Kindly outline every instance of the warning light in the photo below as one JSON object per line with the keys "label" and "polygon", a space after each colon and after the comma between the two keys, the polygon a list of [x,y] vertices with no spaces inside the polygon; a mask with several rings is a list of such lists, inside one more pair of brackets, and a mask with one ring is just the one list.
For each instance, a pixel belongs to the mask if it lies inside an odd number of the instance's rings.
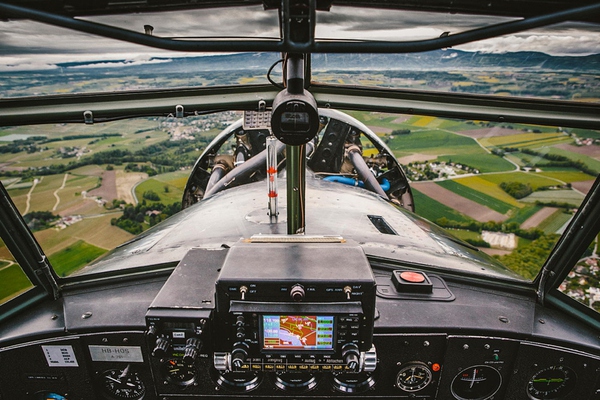
{"label": "warning light", "polygon": [[435,372],[436,372],[440,371],[441,367],[440,364],[436,363],[435,362],[432,366],[432,370]]}
{"label": "warning light", "polygon": [[400,277],[404,280],[408,282],[415,283],[421,283],[425,281],[425,278],[422,273],[410,271],[405,271],[400,273]]}
{"label": "warning light", "polygon": [[394,270],[392,276],[392,281],[397,291],[401,293],[416,293],[431,294],[433,291],[433,285],[431,281],[424,272],[418,271],[412,271]]}

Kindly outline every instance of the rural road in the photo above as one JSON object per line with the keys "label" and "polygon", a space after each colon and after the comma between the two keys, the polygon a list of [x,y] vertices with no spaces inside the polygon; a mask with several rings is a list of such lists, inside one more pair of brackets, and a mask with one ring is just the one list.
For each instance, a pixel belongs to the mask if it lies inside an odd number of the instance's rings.
{"label": "rural road", "polygon": [[37,178],[34,179],[33,184],[31,188],[26,197],[26,208],[24,212],[23,211],[23,215],[25,215],[29,212],[30,206],[31,195],[36,186],[43,178],[43,177],[38,180]]}
{"label": "rural road", "polygon": [[58,192],[63,189],[64,189],[69,174],[67,172],[64,176],[64,178],[61,187],[56,190],[53,194],[56,199],[56,202],[52,210],[52,211],[56,211],[57,208],[60,203],[60,197],[58,196]]}

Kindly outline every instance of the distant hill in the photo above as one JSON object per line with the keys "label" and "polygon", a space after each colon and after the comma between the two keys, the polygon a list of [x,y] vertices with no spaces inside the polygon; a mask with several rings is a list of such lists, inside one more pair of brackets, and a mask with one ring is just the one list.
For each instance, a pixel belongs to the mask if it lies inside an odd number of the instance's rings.
{"label": "distant hill", "polygon": [[[545,70],[589,72],[600,72],[600,54],[576,57],[572,56],[553,56],[538,52],[519,52],[498,54],[464,51],[449,49],[422,53],[400,54],[313,54],[312,59],[313,70],[435,70],[478,69],[519,68]],[[125,73],[133,69],[141,75],[146,70],[150,73],[167,72],[171,73],[197,71],[266,70],[277,60],[277,55],[269,53],[241,53],[235,54],[174,58],[154,58],[143,61],[131,61],[121,60],[63,63],[57,65],[63,69],[110,70],[115,74],[120,70]]]}
{"label": "distant hill", "polygon": [[491,53],[471,52],[449,49],[422,53],[400,54],[353,54],[313,55],[313,68],[318,69],[338,69],[342,66],[346,69],[384,69],[419,70],[484,69],[517,68],[538,69],[543,70],[592,71],[600,71],[600,54],[579,57],[567,56],[553,56],[538,52],[520,52],[497,54]]}

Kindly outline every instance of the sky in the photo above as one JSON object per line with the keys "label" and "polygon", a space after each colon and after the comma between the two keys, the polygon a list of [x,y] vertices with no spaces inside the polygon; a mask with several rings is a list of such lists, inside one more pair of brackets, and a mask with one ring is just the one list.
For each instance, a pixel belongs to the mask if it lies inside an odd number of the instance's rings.
{"label": "sky", "polygon": [[[0,71],[54,68],[56,63],[77,61],[126,59],[133,62],[147,62],[153,57],[169,57],[190,56],[198,54],[168,52],[72,31],[26,20],[0,21]],[[316,37],[321,38],[357,38],[400,41],[437,38],[445,31],[453,33],[510,20],[506,18],[449,14],[437,14],[387,10],[371,10],[334,6],[330,12],[318,12]],[[278,37],[279,28],[276,10],[264,11],[261,6],[235,9],[227,8],[212,11],[198,10],[159,13],[101,16],[86,19],[99,23],[108,24],[140,32],[146,24],[153,25],[155,36],[170,37],[241,36],[246,37]],[[584,55],[600,53],[600,25],[590,25],[571,23],[564,23],[553,27],[468,44],[454,47],[459,50],[492,52],[523,51],[539,51],[554,55]]]}

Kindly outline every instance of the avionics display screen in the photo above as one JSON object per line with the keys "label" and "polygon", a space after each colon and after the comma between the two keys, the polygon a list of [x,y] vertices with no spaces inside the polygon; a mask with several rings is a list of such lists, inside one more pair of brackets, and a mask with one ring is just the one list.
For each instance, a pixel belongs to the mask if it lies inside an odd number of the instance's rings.
{"label": "avionics display screen", "polygon": [[286,315],[262,315],[262,327],[263,349],[278,350],[333,350],[334,346],[334,316],[308,316]]}

